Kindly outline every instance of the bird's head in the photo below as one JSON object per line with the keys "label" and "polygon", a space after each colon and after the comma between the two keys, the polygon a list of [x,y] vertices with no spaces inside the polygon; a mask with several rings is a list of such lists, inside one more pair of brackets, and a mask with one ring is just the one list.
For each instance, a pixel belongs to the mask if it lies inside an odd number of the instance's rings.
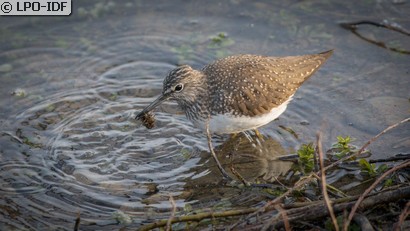
{"label": "bird's head", "polygon": [[149,105],[136,115],[136,119],[140,118],[144,114],[154,109],[163,102],[167,100],[174,100],[183,108],[195,102],[196,99],[201,95],[200,92],[206,90],[206,84],[204,81],[204,75],[201,71],[193,70],[190,66],[186,65],[182,65],[170,71],[164,80],[162,94],[155,100]]}

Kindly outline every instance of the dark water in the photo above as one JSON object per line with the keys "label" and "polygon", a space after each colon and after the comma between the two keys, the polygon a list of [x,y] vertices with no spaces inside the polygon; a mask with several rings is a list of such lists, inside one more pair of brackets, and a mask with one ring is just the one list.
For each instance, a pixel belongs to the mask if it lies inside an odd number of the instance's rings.
{"label": "dark water", "polygon": [[[75,1],[72,15],[68,17],[0,17],[0,46],[0,230],[72,230],[77,216],[81,216],[81,230],[102,230],[139,227],[142,223],[169,216],[171,206],[168,200],[171,194],[174,198],[178,208],[190,209],[251,206],[260,203],[258,196],[246,190],[217,185],[220,177],[207,149],[206,136],[187,121],[174,103],[163,104],[156,113],[156,128],[148,130],[133,119],[133,114],[143,108],[161,92],[163,78],[175,65],[185,63],[198,68],[217,58],[239,53],[247,53],[277,56],[313,53],[335,48],[335,54],[320,71],[300,89],[285,113],[279,119],[260,129],[266,140],[258,143],[244,137],[235,141],[226,136],[214,136],[214,143],[223,162],[237,161],[236,169],[251,180],[259,176],[269,179],[285,171],[290,165],[273,161],[276,155],[290,153],[304,143],[312,142],[317,131],[323,131],[324,147],[330,147],[338,135],[355,137],[357,146],[362,144],[386,127],[410,116],[410,56],[387,50],[364,41],[337,25],[342,21],[370,20],[377,21],[388,20],[409,29],[410,23],[408,15],[410,3],[395,4],[390,1],[364,1],[350,4],[337,1],[288,1],[284,2],[231,0],[233,1],[132,1],[120,3],[116,1]],[[405,124],[384,136],[370,146],[374,158],[383,158],[399,153],[409,153],[410,141],[409,125]],[[389,45],[410,50],[409,38],[394,32],[363,25],[363,33],[374,39],[382,39]],[[290,127],[298,136],[294,136],[278,126]]]}

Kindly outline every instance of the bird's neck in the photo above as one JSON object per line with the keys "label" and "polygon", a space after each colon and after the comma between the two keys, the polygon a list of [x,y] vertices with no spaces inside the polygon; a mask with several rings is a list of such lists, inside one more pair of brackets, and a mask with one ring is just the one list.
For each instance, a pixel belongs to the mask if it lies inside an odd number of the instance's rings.
{"label": "bird's neck", "polygon": [[188,119],[193,120],[203,120],[208,118],[209,114],[209,95],[207,83],[206,79],[202,72],[198,71],[197,75],[201,75],[200,78],[196,78],[196,81],[192,81],[190,89],[193,91],[186,94],[190,96],[184,99],[184,101],[178,103],[179,105],[185,113]]}

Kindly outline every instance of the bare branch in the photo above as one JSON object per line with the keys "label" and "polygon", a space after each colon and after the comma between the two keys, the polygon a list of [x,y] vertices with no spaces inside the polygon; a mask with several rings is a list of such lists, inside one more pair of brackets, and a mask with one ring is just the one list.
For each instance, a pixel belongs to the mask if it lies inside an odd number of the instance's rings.
{"label": "bare branch", "polygon": [[395,226],[395,231],[399,231],[403,229],[400,228],[402,228],[402,224],[403,224],[407,216],[409,216],[410,212],[410,201],[408,201],[405,206],[405,207],[400,215],[399,220],[396,227]]}
{"label": "bare branch", "polygon": [[323,197],[332,220],[334,226],[336,231],[339,231],[339,228],[336,217],[334,213],[332,205],[327,192],[326,174],[325,173],[324,166],[323,153],[321,139],[321,135],[318,131],[317,136],[317,148],[318,152],[319,160],[321,175],[320,174],[321,180],[321,184]]}

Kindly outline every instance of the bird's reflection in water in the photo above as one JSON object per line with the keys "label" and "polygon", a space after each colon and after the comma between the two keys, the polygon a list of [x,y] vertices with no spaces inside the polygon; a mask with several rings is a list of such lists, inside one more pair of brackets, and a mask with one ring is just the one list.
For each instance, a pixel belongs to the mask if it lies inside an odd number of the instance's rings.
{"label": "bird's reflection in water", "polygon": [[[232,173],[232,169],[247,181],[252,182],[259,181],[270,182],[274,182],[278,176],[285,174],[290,168],[293,162],[287,161],[282,161],[278,159],[281,156],[289,154],[289,150],[284,149],[279,142],[269,137],[264,137],[249,133],[241,133],[231,137],[222,144],[213,148],[220,162],[227,171],[234,179],[238,178]],[[195,185],[214,184],[221,181],[222,177],[216,165],[209,152],[200,153],[202,165],[196,168],[195,170],[201,177],[197,179],[191,179]],[[209,174],[199,174],[204,172]]]}
{"label": "bird's reflection in water", "polygon": [[[232,169],[241,177],[248,182],[261,184],[270,185],[274,188],[282,183],[277,181],[291,168],[292,162],[278,160],[279,157],[287,154],[290,152],[284,149],[277,141],[269,137],[263,137],[248,133],[242,133],[232,136],[221,144],[213,148],[221,163],[231,177],[239,182],[241,182],[236,175],[232,173]],[[192,203],[193,207],[201,207],[214,206],[216,201],[219,203],[228,203],[228,206],[251,206],[268,198],[275,196],[265,192],[263,188],[245,187],[225,181],[209,151],[203,151],[194,155],[200,158],[200,160],[196,167],[189,170],[193,175],[189,178],[184,179],[185,183],[182,191],[174,194],[174,199]],[[156,192],[143,201],[148,204],[166,200],[169,196],[169,193]],[[214,142],[218,140],[217,137]]]}

